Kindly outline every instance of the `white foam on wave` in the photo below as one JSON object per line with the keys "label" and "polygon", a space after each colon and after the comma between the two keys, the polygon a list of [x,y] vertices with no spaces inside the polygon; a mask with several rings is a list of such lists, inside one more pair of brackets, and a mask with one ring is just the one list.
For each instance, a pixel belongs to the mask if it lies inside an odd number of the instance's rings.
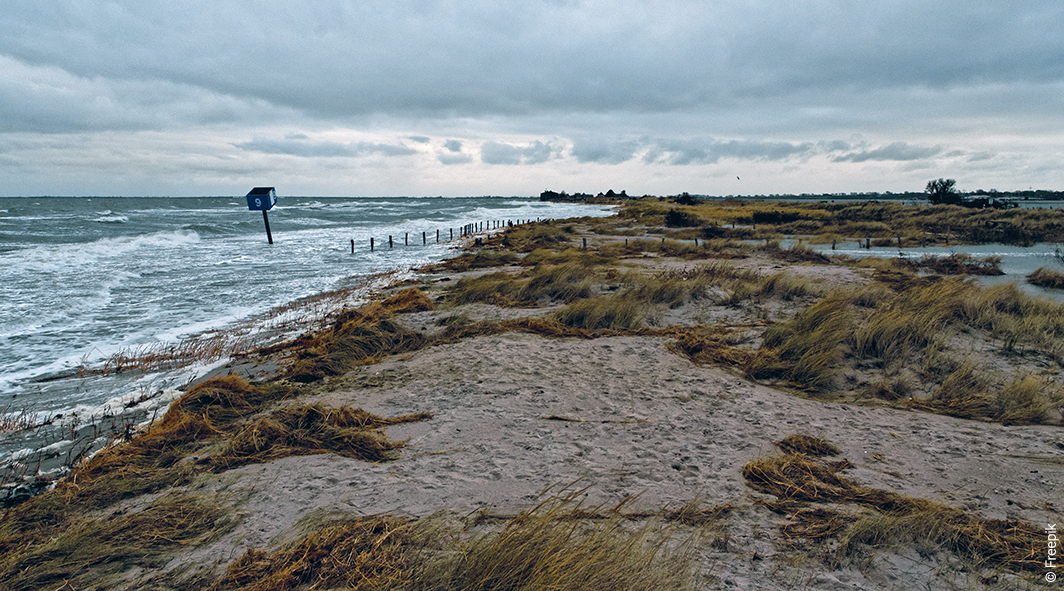
{"label": "white foam on wave", "polygon": [[10,252],[0,259],[10,259],[11,263],[20,267],[30,267],[36,272],[54,272],[68,270],[84,270],[102,260],[118,258],[145,249],[170,249],[200,242],[200,234],[189,230],[174,230],[157,232],[143,235],[101,238],[93,242],[84,244],[42,245]]}

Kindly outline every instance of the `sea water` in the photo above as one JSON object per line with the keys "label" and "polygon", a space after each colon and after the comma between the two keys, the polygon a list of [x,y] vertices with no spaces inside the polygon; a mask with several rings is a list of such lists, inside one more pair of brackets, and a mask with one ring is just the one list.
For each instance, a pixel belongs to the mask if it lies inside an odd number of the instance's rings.
{"label": "sea water", "polygon": [[[461,228],[465,224],[610,215],[612,207],[542,202],[532,198],[334,198],[282,196],[268,215],[274,243],[268,244],[262,213],[248,210],[244,197],[154,198],[83,198],[47,197],[0,198],[0,376],[0,416],[57,417],[55,425],[69,424],[71,437],[94,416],[114,412],[142,393],[171,389],[190,376],[178,372],[101,376],[90,373],[117,353],[178,342],[192,335],[253,318],[288,302],[321,292],[365,284],[368,277],[436,262],[454,254]],[[31,453],[33,445],[24,434],[0,434],[0,463]]]}

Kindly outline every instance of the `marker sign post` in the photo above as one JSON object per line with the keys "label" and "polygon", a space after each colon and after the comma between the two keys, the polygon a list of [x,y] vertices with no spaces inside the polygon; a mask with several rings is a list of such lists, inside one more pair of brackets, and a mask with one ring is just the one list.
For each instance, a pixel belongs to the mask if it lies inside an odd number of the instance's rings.
{"label": "marker sign post", "polygon": [[267,211],[275,205],[277,199],[274,187],[256,187],[249,192],[246,196],[249,210],[253,211],[258,210],[262,211],[263,218],[269,244],[273,244],[268,218]]}

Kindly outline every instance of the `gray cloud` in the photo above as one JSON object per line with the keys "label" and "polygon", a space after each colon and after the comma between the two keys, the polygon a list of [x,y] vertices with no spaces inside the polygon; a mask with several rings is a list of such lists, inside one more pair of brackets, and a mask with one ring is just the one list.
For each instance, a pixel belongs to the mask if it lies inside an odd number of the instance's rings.
{"label": "gray cloud", "polygon": [[269,154],[278,154],[305,157],[356,157],[374,154],[386,156],[406,156],[417,154],[416,150],[400,144],[385,144],[361,142],[344,143],[336,142],[321,142],[305,141],[298,135],[294,137],[287,137],[282,140],[259,139],[233,144],[237,148],[247,151]]}
{"label": "gray cloud", "polygon": [[773,141],[687,139],[689,140],[661,140],[653,143],[642,159],[647,163],[664,163],[676,165],[711,164],[719,162],[723,158],[779,161],[793,157],[810,155],[815,152],[816,146],[812,143],[796,143]]}
{"label": "gray cloud", "polygon": [[869,150],[862,150],[834,156],[831,159],[836,162],[850,162],[857,163],[871,161],[910,161],[930,158],[942,152],[942,148],[916,146],[903,142],[896,142]]}
{"label": "gray cloud", "polygon": [[470,155],[459,153],[444,153],[437,156],[438,160],[441,164],[448,165],[457,165],[470,163],[473,159]]}
{"label": "gray cloud", "polygon": [[426,3],[409,0],[370,0],[358,3],[324,0],[293,10],[285,3],[163,4],[123,1],[84,4],[10,3],[0,24],[0,53],[30,66],[53,67],[86,80],[162,82],[244,100],[263,100],[325,119],[379,113],[445,116],[567,111],[660,111],[727,106],[739,101],[762,101],[807,91],[833,103],[841,90],[893,87],[944,88],[959,85],[1058,81],[1064,80],[1064,6],[1054,0],[1027,3],[1022,7],[949,0],[931,3],[913,0],[876,4],[841,4],[804,0],[781,4],[767,0],[736,4],[683,1],[659,4],[640,2],[530,2],[503,8],[488,0]]}
{"label": "gray cloud", "polygon": [[554,147],[539,140],[525,146],[520,146],[491,141],[484,143],[481,147],[481,159],[485,164],[500,165],[537,164],[548,161],[557,151]]}
{"label": "gray cloud", "polygon": [[[536,0],[508,6],[486,0],[323,0],[297,6],[275,0],[162,3],[115,0],[75,3],[8,0],[0,26],[0,142],[7,147],[4,176],[48,193],[49,170],[62,168],[72,149],[43,148],[52,134],[62,146],[85,146],[83,172],[105,182],[121,175],[90,164],[114,148],[99,137],[147,155],[140,163],[169,162],[200,137],[203,157],[182,167],[225,165],[240,170],[279,165],[269,155],[333,158],[393,155],[379,183],[424,178],[480,193],[495,193],[500,187],[469,188],[474,181],[419,174],[411,167],[465,164],[482,167],[475,183],[518,182],[519,175],[490,170],[492,165],[565,165],[567,174],[621,164],[635,176],[626,186],[661,177],[655,167],[672,166],[671,179],[733,178],[717,172],[734,160],[756,161],[779,172],[799,161],[825,167],[812,183],[850,179],[853,167],[881,170],[882,180],[911,185],[919,167],[966,163],[987,187],[1032,174],[1046,175],[1064,155],[1064,136],[1046,122],[1064,118],[1064,2],[1029,0],[1020,5],[960,0],[854,3],[814,0],[733,2],[617,0]],[[167,164],[155,172],[174,175],[178,187],[195,170]],[[350,143],[312,140],[334,131]],[[572,145],[523,139],[573,137]],[[374,194],[411,191],[383,185]],[[797,182],[795,173],[772,182]],[[313,176],[293,170],[293,179]]]}
{"label": "gray cloud", "polygon": [[630,141],[591,140],[586,139],[573,142],[572,154],[580,163],[620,164],[635,157],[641,146],[639,142]]}

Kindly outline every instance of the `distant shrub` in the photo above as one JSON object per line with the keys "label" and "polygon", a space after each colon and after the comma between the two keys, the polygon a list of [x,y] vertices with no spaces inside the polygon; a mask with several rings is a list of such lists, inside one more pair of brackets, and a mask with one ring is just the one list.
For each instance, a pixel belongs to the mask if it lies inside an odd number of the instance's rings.
{"label": "distant shrub", "polygon": [[674,209],[669,211],[665,215],[665,223],[667,227],[690,227],[701,226],[702,222],[698,217],[690,213]]}

